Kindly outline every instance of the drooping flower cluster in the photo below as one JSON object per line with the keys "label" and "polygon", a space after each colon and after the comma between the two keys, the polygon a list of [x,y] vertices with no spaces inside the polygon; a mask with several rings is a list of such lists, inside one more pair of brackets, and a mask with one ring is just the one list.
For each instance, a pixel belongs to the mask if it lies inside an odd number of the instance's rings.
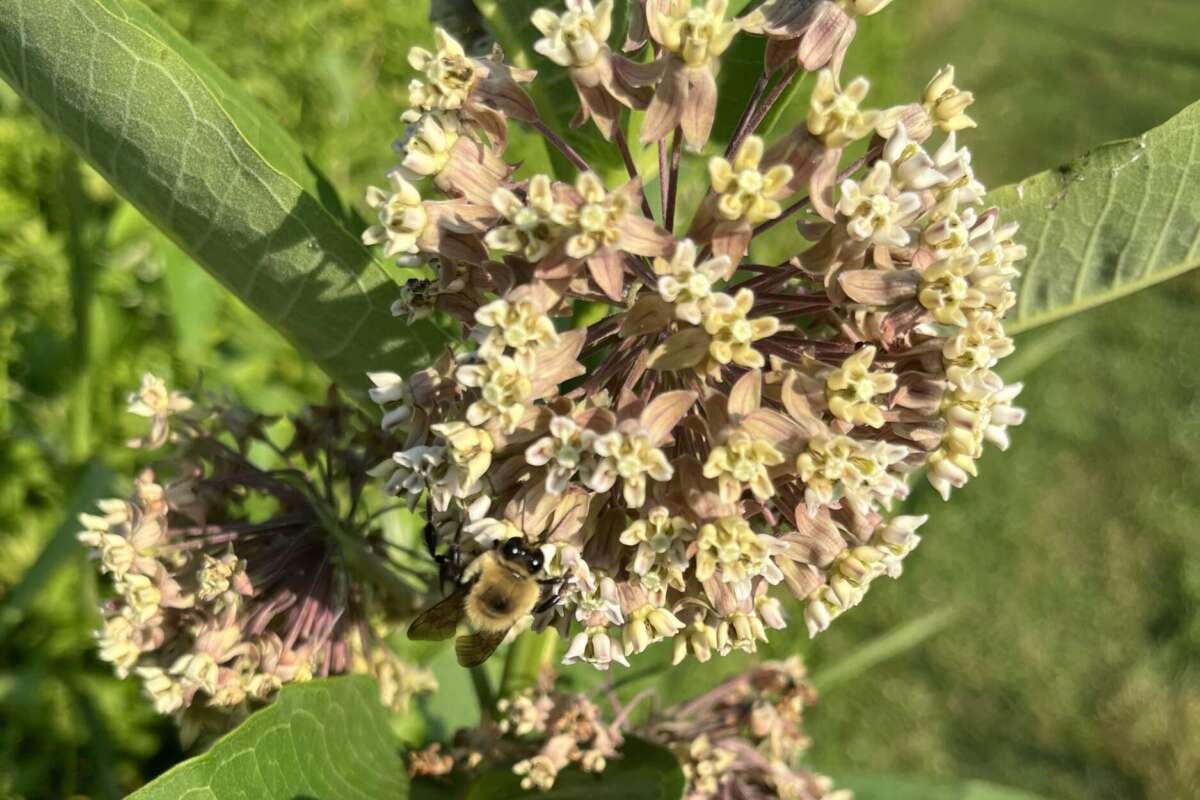
{"label": "drooping flower cluster", "polygon": [[805,710],[817,699],[798,658],[778,662],[766,662],[696,698],[652,713],[639,726],[630,723],[646,694],[633,697],[623,708],[615,700],[612,718],[585,694],[556,689],[553,673],[542,673],[536,685],[498,703],[498,718],[471,732],[461,731],[446,753],[438,743],[409,755],[409,774],[437,781],[456,771],[505,766],[521,777],[522,789],[551,790],[564,769],[575,766],[586,772],[603,772],[609,763],[627,756],[627,735],[640,739],[634,746],[645,748],[647,742],[675,752],[687,781],[684,796],[690,800],[717,797],[735,797],[750,800],[849,800],[850,792],[834,790],[830,779],[795,766],[798,758],[811,743],[803,728]]}
{"label": "drooping flower cluster", "polygon": [[[919,102],[887,109],[867,108],[868,82],[838,74],[860,17],[878,12],[888,0],[768,1],[742,19],[728,19],[724,0],[634,2],[626,45],[637,65],[608,49],[612,3],[568,0],[565,11],[536,11],[537,51],[570,72],[581,99],[580,125],[591,119],[625,156],[631,153],[619,116],[643,113],[640,142],[658,149],[660,203],[650,203],[636,157],[625,158],[629,181],[610,187],[540,117],[521,85],[534,77],[505,68],[498,54],[473,60],[442,30],[436,55],[417,50],[410,60],[426,76],[414,82],[403,166],[392,174],[393,188],[367,196],[380,219],[363,237],[409,263],[428,262],[433,278],[409,282],[395,311],[410,318],[441,311],[463,338],[427,368],[405,378],[383,370],[370,376],[396,451],[372,472],[414,508],[430,497],[442,545],[479,553],[499,536],[518,535],[541,547],[559,601],[534,624],[557,627],[569,641],[566,659],[607,667],[668,638],[678,659],[753,650],[786,621],[775,587],[784,587],[803,603],[810,636],[860,600],[876,576],[897,576],[925,517],[888,515],[921,469],[943,498],[973,475],[985,441],[1002,447],[1023,413],[1011,404],[1022,387],[1005,384],[992,369],[1014,348],[1000,321],[1015,302],[1012,286],[1023,251],[997,210],[983,207],[984,190],[955,134],[975,123],[963,113],[973,98],[955,87],[953,69],[939,71]],[[721,155],[708,161],[709,185],[689,221],[678,220],[680,151],[709,147],[719,60],[736,34],[766,37],[764,72]],[[515,178],[505,162],[508,123],[530,126],[580,168],[576,176]],[[758,129],[800,73],[817,72],[805,121],[767,141]],[[757,236],[794,216],[809,244],[778,264],[755,261]],[[462,62],[461,78],[443,92],[454,104],[429,100],[447,64]],[[866,154],[851,163],[844,153],[859,142]]]}
{"label": "drooping flower cluster", "polygon": [[120,676],[137,675],[160,714],[184,713],[185,732],[210,709],[224,710],[235,718],[257,702],[268,700],[282,684],[346,672],[368,672],[378,679],[384,703],[401,710],[413,695],[434,690],[432,674],[400,661],[384,644],[384,607],[403,615],[421,602],[420,587],[387,566],[393,554],[365,511],[363,470],[379,450],[379,436],[359,432],[354,411],[331,394],[329,401],[286,421],[273,420],[238,406],[217,402],[201,407],[148,374],[130,401],[130,412],[151,418],[151,436],[133,445],[154,449],[171,441],[168,482],[148,468],[136,479],[131,498],[100,500],[98,514],[82,513],[79,540],[94,551],[101,571],[111,576],[116,595],[102,606],[103,624],[98,634],[100,654]]}
{"label": "drooping flower cluster", "polygon": [[[408,755],[409,774],[437,783],[452,774],[505,766],[521,778],[522,789],[551,790],[564,769],[576,768],[586,772],[603,772],[612,761],[628,757],[630,747],[659,746],[674,753],[686,779],[684,798],[745,798],[749,800],[850,800],[851,793],[833,788],[833,781],[797,766],[798,759],[811,742],[803,727],[805,709],[816,702],[816,693],[806,678],[803,664],[795,657],[761,664],[697,697],[661,710],[635,715],[648,695],[645,691],[621,706],[614,697],[611,717],[585,694],[556,688],[556,675],[542,672],[536,685],[499,701],[497,718],[487,718],[479,729],[459,731],[449,749],[437,743]],[[642,723],[631,724],[635,717],[643,717]]]}

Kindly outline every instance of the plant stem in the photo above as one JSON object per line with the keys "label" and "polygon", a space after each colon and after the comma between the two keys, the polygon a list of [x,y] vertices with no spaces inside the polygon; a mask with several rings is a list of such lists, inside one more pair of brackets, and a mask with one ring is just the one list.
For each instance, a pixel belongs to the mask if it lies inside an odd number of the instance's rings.
{"label": "plant stem", "polygon": [[501,682],[500,697],[508,697],[535,684],[542,669],[550,664],[554,657],[558,639],[556,631],[551,627],[539,633],[527,631],[516,639],[508,650]]}
{"label": "plant stem", "polygon": [[540,118],[530,124],[542,134],[545,138],[575,166],[580,169],[586,171],[590,170],[588,163],[570,145],[547,126]]}
{"label": "plant stem", "polygon": [[735,127],[734,133],[731,137],[724,155],[726,159],[730,158],[740,145],[747,129],[747,124],[757,110],[759,101],[769,81],[769,75],[763,73],[758,79],[753,89],[749,100]]}
{"label": "plant stem", "polygon": [[675,223],[675,212],[678,184],[679,167],[681,154],[682,134],[681,129],[677,127],[672,136],[672,148],[671,153],[670,176],[668,184],[667,204],[664,213],[664,227],[670,232],[674,233]]}
{"label": "plant stem", "polygon": [[751,120],[746,127],[746,135],[754,133],[762,123],[782,96],[792,84],[799,71],[798,64],[791,62],[775,85],[771,89],[759,108],[755,112]]}
{"label": "plant stem", "polygon": [[669,190],[669,164],[667,151],[664,136],[664,139],[658,142],[659,177],[660,187],[660,209],[663,214],[662,220],[664,228],[668,226],[665,215],[669,200],[668,198]]}
{"label": "plant stem", "polygon": [[481,664],[469,669],[473,687],[479,704],[482,719],[490,718],[494,711],[496,699],[491,687],[490,681],[485,669]]}
{"label": "plant stem", "polygon": [[[636,164],[632,157],[624,132],[619,126],[614,137],[629,177],[633,179],[638,179],[639,175]],[[640,188],[643,215],[647,218],[652,220],[652,211],[646,194],[644,184]]]}

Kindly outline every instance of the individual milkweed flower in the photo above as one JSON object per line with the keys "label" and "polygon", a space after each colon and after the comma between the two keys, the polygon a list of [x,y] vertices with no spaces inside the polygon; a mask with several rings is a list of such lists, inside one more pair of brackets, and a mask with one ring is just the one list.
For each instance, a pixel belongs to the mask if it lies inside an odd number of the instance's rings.
{"label": "individual milkweed flower", "polygon": [[[612,193],[608,191],[598,176],[590,172],[579,174],[573,187],[562,187],[561,202],[556,208],[556,221],[567,229],[564,254],[569,259],[586,262],[589,274],[599,289],[611,300],[623,299],[625,255],[657,257],[669,254],[674,247],[674,239],[636,209],[636,199],[641,193],[640,181],[634,179]],[[542,274],[549,277],[554,274],[546,269]]]}
{"label": "individual milkweed flower", "polygon": [[749,320],[748,316],[754,305],[754,295],[749,289],[740,289],[734,297],[720,292],[714,296],[704,316],[703,328],[709,336],[708,351],[710,361],[718,365],[734,364],[755,369],[765,364],[763,356],[753,346],[758,340],[770,337],[779,330],[779,319],[767,316]]}
{"label": "individual milkweed flower", "polygon": [[810,511],[844,498],[861,513],[867,510],[875,499],[886,500],[907,495],[905,485],[888,469],[908,455],[905,447],[879,442],[869,443],[843,435],[816,436],[809,441],[806,451],[798,456],[797,469],[806,487],[805,502]]}
{"label": "individual milkweed flower", "polygon": [[130,446],[156,449],[167,442],[170,434],[169,421],[172,416],[189,411],[192,407],[192,401],[181,393],[167,390],[163,381],[150,373],[146,373],[143,377],[138,391],[130,395],[128,401],[128,412],[151,419],[151,428],[147,437],[132,441]]}
{"label": "individual milkweed flower", "polygon": [[869,90],[869,82],[863,77],[856,78],[844,89],[839,89],[836,77],[832,71],[826,69],[819,72],[810,100],[811,106],[807,119],[808,130],[831,148],[842,148],[865,137],[872,132],[880,117],[878,111],[863,111],[860,107]]}
{"label": "individual milkweed flower", "polygon": [[633,62],[611,51],[606,43],[611,30],[613,0],[601,0],[594,5],[588,0],[567,0],[565,12],[560,15],[546,9],[537,9],[532,15],[532,23],[544,36],[534,44],[534,50],[557,64],[566,68],[580,100],[580,111],[571,125],[577,127],[592,119],[605,138],[611,141],[617,133],[622,106],[634,109],[645,109],[652,93],[653,68]]}
{"label": "individual milkweed flower", "polygon": [[830,412],[839,419],[853,424],[879,428],[884,425],[883,409],[873,400],[879,395],[894,391],[898,381],[896,374],[884,371],[874,371],[870,369],[875,359],[876,349],[868,345],[849,357],[825,378],[826,394]]}
{"label": "individual milkweed flower", "polygon": [[556,416],[549,422],[548,435],[538,440],[525,451],[526,462],[534,466],[548,466],[545,481],[546,491],[555,495],[561,494],[567,486],[568,482],[578,471],[588,445],[584,440],[583,429],[570,417]]}
{"label": "individual milkweed flower", "polygon": [[497,58],[480,59],[468,57],[461,44],[439,26],[434,31],[435,53],[420,47],[411,48],[408,55],[408,64],[423,75],[413,79],[409,86],[409,100],[413,108],[406,115],[410,121],[422,112],[437,111],[458,111],[503,143],[507,139],[506,119],[510,117],[529,122],[537,118],[536,110],[520,85],[533,79],[535,71],[512,69]]}
{"label": "individual milkweed flower", "polygon": [[[336,399],[287,420],[291,441],[266,440],[265,419],[241,407],[193,403],[155,383],[174,408],[187,408],[170,441],[178,479],[166,484],[150,469],[139,475],[131,498],[101,501],[103,515],[81,514],[80,541],[97,552],[101,572],[112,575],[115,595],[102,605],[103,624],[97,635],[101,658],[111,662],[118,676],[136,675],[159,714],[179,714],[186,731],[195,731],[196,716],[204,707],[241,713],[288,682],[353,671],[379,673],[386,662],[394,675],[399,663],[374,656],[370,663],[356,661],[356,654],[369,655],[386,645],[369,627],[388,609],[407,610],[420,601],[413,587],[384,565],[395,563],[363,500],[362,470],[380,449],[379,440],[349,425],[353,410]],[[431,689],[431,678],[412,667],[407,687],[392,685],[390,695],[395,702]],[[288,465],[284,470],[257,464],[249,454],[268,448]],[[242,511],[247,501],[270,500],[265,517],[251,521]],[[368,605],[386,599],[384,608]]]}
{"label": "individual milkweed flower", "polygon": [[424,112],[408,125],[405,135],[393,145],[402,156],[396,171],[410,182],[431,177],[436,187],[449,194],[462,196],[476,203],[486,203],[493,193],[512,171],[496,151],[477,138],[471,131],[465,131],[457,111],[434,111]]}
{"label": "individual milkweed flower", "polygon": [[673,305],[675,317],[695,325],[700,325],[718,283],[730,277],[733,261],[727,256],[720,256],[697,263],[697,247],[691,240],[685,239],[677,245],[670,260],[659,258],[654,261],[655,274],[659,275],[657,289],[663,300]]}
{"label": "individual milkweed flower", "polygon": [[588,465],[585,471],[584,481],[587,486],[595,491],[607,491],[620,478],[625,502],[632,508],[639,508],[645,501],[648,479],[659,481],[669,481],[673,474],[673,468],[660,448],[654,446],[651,436],[647,431],[634,429],[629,431],[615,431],[597,436],[590,443],[591,450],[598,456],[595,462]]}
{"label": "individual milkweed flower", "polygon": [[552,192],[550,179],[544,175],[537,175],[530,180],[524,201],[507,188],[498,188],[493,194],[491,202],[508,223],[489,230],[485,240],[490,248],[518,254],[531,263],[541,261],[560,237],[561,228],[554,219],[563,214],[556,210],[556,202]]}
{"label": "individual milkweed flower", "polygon": [[650,592],[658,592],[670,587],[681,591],[685,588],[684,573],[689,565],[687,554],[688,544],[695,538],[696,532],[694,525],[683,517],[671,514],[668,508],[660,506],[650,509],[645,517],[634,521],[620,534],[620,543],[637,549],[630,567],[633,582]]}
{"label": "individual milkweed flower", "polygon": [[[382,215],[370,238],[384,244],[398,237],[426,273],[405,286],[393,312],[410,319],[440,311],[465,344],[447,347],[430,365],[403,379],[385,371],[369,376],[393,455],[370,470],[385,490],[412,505],[431,497],[434,546],[452,541],[468,559],[499,538],[517,536],[542,551],[556,601],[531,622],[563,633],[570,659],[607,667],[670,638],[675,660],[753,650],[787,621],[779,598],[786,590],[803,605],[805,625],[815,633],[860,601],[877,577],[894,574],[917,539],[911,520],[890,513],[920,469],[943,497],[973,475],[985,444],[1003,447],[1022,413],[995,368],[1014,348],[1003,327],[1024,249],[998,211],[983,206],[985,191],[956,135],[965,100],[944,72],[923,98],[882,111],[867,107],[868,80],[839,81],[839,66],[860,18],[882,10],[887,0],[816,0],[765,3],[733,23],[723,1],[657,0],[631,3],[626,45],[637,65],[611,52],[611,3],[571,0],[535,13],[539,53],[568,72],[579,93],[579,122],[593,118],[603,136],[565,141],[541,118],[498,51],[478,60],[439,35],[438,54],[423,56],[399,170],[426,178],[419,197],[398,185],[374,199]],[[726,142],[708,141],[716,101],[713,74],[739,29],[767,37],[766,64]],[[574,173],[513,178],[507,124],[526,125],[574,166]],[[527,774],[546,784],[567,762],[600,766],[608,757],[604,744],[559,744],[527,757]],[[776,263],[758,263],[755,238],[799,213],[806,245]],[[805,71],[816,73],[806,119],[771,136],[764,125]],[[710,189],[695,207],[679,203],[684,145],[706,149]],[[642,138],[659,152],[656,181],[613,123],[618,112],[641,124]],[[589,161],[607,138],[630,179],[615,189]],[[796,778],[782,769],[752,773],[777,790]],[[108,551],[113,568],[131,570],[129,552],[119,546]],[[161,609],[181,599],[173,586],[159,582]],[[114,630],[113,653],[129,648],[129,638]],[[763,710],[755,725],[778,726]],[[846,148],[866,145],[851,164]]]}
{"label": "individual milkweed flower", "polygon": [[717,107],[717,89],[714,73],[715,62],[728,47],[737,31],[737,24],[725,19],[727,0],[708,0],[703,7],[693,7],[690,0],[667,0],[662,3],[654,2],[647,6],[646,20],[650,36],[669,53],[661,65],[661,75],[647,110],[640,137],[643,144],[659,141],[679,126],[689,149],[699,151],[709,136]]}
{"label": "individual milkweed flower", "polygon": [[924,95],[924,105],[935,125],[944,131],[951,132],[976,127],[976,122],[965,114],[965,109],[975,101],[972,93],[959,90],[954,84],[955,71],[953,65],[948,65],[937,72],[926,88]]}
{"label": "individual milkweed flower", "polygon": [[386,257],[396,257],[399,263],[411,265],[419,263],[430,254],[445,252],[454,253],[458,260],[476,262],[483,260],[485,253],[469,235],[480,230],[480,226],[495,217],[493,210],[454,201],[425,202],[417,189],[394,170],[389,176],[393,191],[389,192],[376,187],[369,187],[366,198],[368,206],[378,211],[378,222],[363,232],[362,239],[365,244],[383,244]]}
{"label": "individual milkweed flower", "polygon": [[704,477],[717,479],[722,500],[732,503],[740,497],[747,486],[760,501],[769,499],[775,491],[769,475],[769,468],[783,463],[784,457],[774,445],[766,441],[757,439],[744,430],[733,430],[727,435],[722,444],[711,451],[703,469]]}
{"label": "individual milkweed flower", "polygon": [[762,169],[764,147],[763,140],[756,136],[748,136],[743,140],[731,162],[717,155],[709,160],[708,169],[712,191],[698,212],[689,235],[711,241],[714,254],[728,256],[735,264],[744,256],[755,225],[778,218],[783,210],[778,200],[793,193],[791,186],[794,171],[786,164],[776,164]]}
{"label": "individual milkweed flower", "polygon": [[922,209],[921,199],[914,192],[896,192],[893,185],[891,168],[886,161],[878,161],[862,183],[849,179],[842,182],[838,211],[847,217],[847,231],[852,238],[878,245],[903,247],[909,244],[911,236],[907,229]]}

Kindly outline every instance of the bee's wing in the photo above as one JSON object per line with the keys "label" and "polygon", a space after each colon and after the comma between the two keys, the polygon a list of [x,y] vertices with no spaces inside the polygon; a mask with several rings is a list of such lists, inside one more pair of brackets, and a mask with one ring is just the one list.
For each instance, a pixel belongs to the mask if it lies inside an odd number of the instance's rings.
{"label": "bee's wing", "polygon": [[408,627],[407,635],[410,640],[430,641],[447,639],[453,636],[465,613],[464,604],[469,587],[461,586],[443,599],[417,616]]}
{"label": "bee's wing", "polygon": [[464,667],[472,667],[477,666],[489,658],[504,639],[508,631],[508,629],[497,631],[482,631],[471,635],[459,637],[455,643],[455,647],[458,663]]}

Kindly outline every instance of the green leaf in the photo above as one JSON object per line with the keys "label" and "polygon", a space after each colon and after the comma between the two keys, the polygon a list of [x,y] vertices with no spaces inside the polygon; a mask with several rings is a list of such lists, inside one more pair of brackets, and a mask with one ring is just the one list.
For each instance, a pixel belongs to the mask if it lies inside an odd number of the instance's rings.
{"label": "green leaf", "polygon": [[249,717],[242,725],[216,743],[209,751],[177,766],[132,795],[128,800],[223,800],[227,798],[254,798],[258,800],[299,800],[304,797],[325,800],[364,800],[376,798],[403,800],[409,796],[406,769],[395,747],[385,711],[378,701],[378,689],[374,681],[361,675],[295,684],[283,689],[275,703]]}
{"label": "green leaf", "polygon": [[838,778],[835,782],[837,787],[853,789],[855,800],[1041,800],[1038,796],[1014,789],[980,781],[969,781],[961,783],[941,783],[895,776],[863,775]]}
{"label": "green leaf", "polygon": [[361,388],[367,368],[408,371],[426,362],[440,335],[430,325],[404,326],[391,319],[388,310],[397,293],[392,277],[358,240],[359,224],[341,208],[332,189],[291,138],[230,79],[136,0],[0,0],[0,75],[130,201],[186,252],[338,381]]}
{"label": "green leaf", "polygon": [[1001,208],[1007,218],[1021,223],[1020,240],[1030,248],[1029,258],[1024,262],[1017,309],[1005,326],[1013,332],[1034,328],[1121,297],[1200,266],[1200,102],[1140,137],[1110,143],[1056,170],[1047,171],[989,193],[987,201]]}
{"label": "green leaf", "polygon": [[528,797],[543,800],[590,800],[596,797],[618,797],[624,800],[676,800],[684,795],[685,779],[677,759],[669,750],[644,740],[631,737],[626,739],[621,749],[622,757],[609,761],[604,772],[597,774],[586,773],[574,767],[562,771],[550,792],[527,791],[520,789],[520,779],[509,768],[489,770],[465,785],[461,782],[453,785],[427,779],[413,781],[413,800],[437,800],[454,797],[466,800],[514,800]]}

